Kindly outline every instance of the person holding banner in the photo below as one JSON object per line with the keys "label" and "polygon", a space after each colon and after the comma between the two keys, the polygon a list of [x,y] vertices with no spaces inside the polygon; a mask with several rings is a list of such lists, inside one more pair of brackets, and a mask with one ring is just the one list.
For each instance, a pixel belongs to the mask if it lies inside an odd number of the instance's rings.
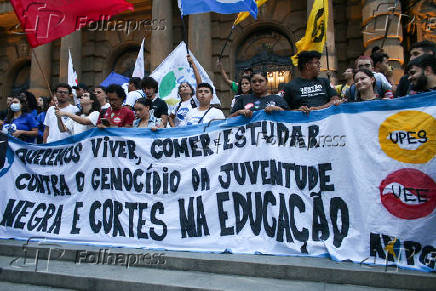
{"label": "person holding banner", "polygon": [[359,69],[354,75],[354,83],[358,92],[357,99],[349,99],[348,102],[357,102],[374,100],[385,99],[389,100],[391,98],[384,98],[384,96],[380,96],[377,92],[375,87],[376,85],[376,80],[374,74],[370,70],[366,69]]}
{"label": "person holding banner", "polygon": [[189,125],[205,123],[209,123],[210,121],[215,120],[226,119],[222,111],[210,105],[214,93],[213,88],[209,83],[200,83],[197,87],[197,98],[199,101],[199,107],[194,108],[187,113],[186,120],[186,124]]}
{"label": "person holding banner", "polygon": [[298,54],[298,69],[302,76],[296,78],[286,85],[284,91],[285,91],[284,98],[287,102],[291,110],[302,111],[308,113],[314,110],[320,110],[329,107],[334,104],[337,105],[341,103],[339,99],[338,94],[334,88],[330,85],[330,81],[326,78],[319,78],[321,54],[316,51],[303,51]]}
{"label": "person holding banner", "polygon": [[[79,134],[96,126],[100,115],[100,104],[96,97],[93,93],[84,92],[79,99],[81,106],[81,110],[75,114],[63,111],[56,109],[55,113],[57,117],[59,130],[62,132],[68,132],[72,134],[72,135]],[[62,120],[62,115],[70,118],[64,123]]]}
{"label": "person holding banner", "polygon": [[[194,99],[195,90],[191,84],[187,82],[182,82],[179,86],[178,90],[178,94],[181,100],[171,113],[169,116],[169,123],[171,127],[177,127],[186,125],[186,116],[189,111],[198,106],[198,100]],[[202,83],[202,79],[199,72],[197,67],[191,56],[188,53],[187,60],[194,72],[196,83],[198,84]]]}
{"label": "person holding banner", "polygon": [[97,125],[98,128],[123,127],[132,127],[133,122],[135,118],[134,113],[126,106],[122,106],[125,98],[126,97],[124,89],[120,85],[112,84],[107,88],[106,92],[109,100],[110,106],[106,111],[103,117],[99,118]]}
{"label": "person holding banner", "polygon": [[235,117],[241,115],[251,118],[253,111],[264,110],[268,113],[275,111],[283,111],[289,109],[289,108],[284,99],[277,95],[268,95],[268,81],[266,72],[255,72],[251,78],[251,86],[253,93],[246,95],[242,95],[237,99],[235,104],[232,109],[230,117]]}
{"label": "person holding banner", "polygon": [[[53,142],[68,137],[70,134],[67,132],[60,132],[58,125],[57,118],[55,114],[55,106],[51,106],[48,110],[44,120],[45,127],[43,137],[43,142],[46,143]],[[64,83],[60,83],[56,85],[54,90],[55,94],[54,98],[55,97],[57,101],[56,105],[60,110],[72,113],[76,113],[78,110],[77,106],[71,105],[69,102],[69,96],[72,92],[72,88],[68,84]],[[65,123],[68,119],[68,117],[64,116],[62,118]]]}
{"label": "person holding banner", "polygon": [[38,127],[36,119],[31,111],[30,111],[25,98],[21,94],[18,96],[13,98],[8,110],[7,116],[3,125],[2,132],[5,134],[9,134],[22,140],[29,143],[35,143],[35,138],[38,134]]}

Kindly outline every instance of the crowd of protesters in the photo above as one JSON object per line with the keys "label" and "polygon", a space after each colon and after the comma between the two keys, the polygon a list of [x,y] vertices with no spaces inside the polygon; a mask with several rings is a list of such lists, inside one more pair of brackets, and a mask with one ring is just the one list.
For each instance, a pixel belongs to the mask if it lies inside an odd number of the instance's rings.
{"label": "crowd of protesters", "polygon": [[[56,141],[72,135],[79,134],[94,127],[102,128],[121,127],[150,128],[154,131],[169,127],[179,127],[209,122],[226,118],[218,106],[210,105],[215,92],[211,84],[203,82],[192,58],[188,54],[187,59],[193,69],[197,84],[184,82],[179,85],[178,92],[181,101],[171,110],[162,99],[158,98],[158,82],[150,77],[130,79],[127,94],[121,86],[113,84],[105,88],[100,86],[90,88],[84,84],[79,84],[73,88],[64,83],[57,84],[53,89],[54,93],[52,97],[36,97],[31,93],[25,90],[16,96],[7,98],[7,109],[0,112],[0,122],[3,134],[8,134],[30,143],[47,143]],[[410,54],[410,61],[405,69],[405,74],[396,87],[392,80],[392,69],[388,64],[389,56],[381,49],[377,47],[373,49],[371,56],[361,56],[356,59],[354,66],[347,68],[343,74],[344,84],[335,85],[327,78],[319,77],[321,53],[313,51],[303,51],[298,56],[298,68],[300,75],[284,86],[282,94],[277,95],[268,93],[268,80],[266,72],[254,72],[250,69],[245,69],[237,83],[230,80],[219,60],[217,64],[223,77],[235,95],[232,101],[229,118],[241,115],[250,119],[254,111],[263,110],[267,112],[291,110],[304,112],[308,114],[312,111],[319,110],[344,103],[397,98],[429,91],[436,90],[436,44],[429,41],[423,41],[413,45]]]}

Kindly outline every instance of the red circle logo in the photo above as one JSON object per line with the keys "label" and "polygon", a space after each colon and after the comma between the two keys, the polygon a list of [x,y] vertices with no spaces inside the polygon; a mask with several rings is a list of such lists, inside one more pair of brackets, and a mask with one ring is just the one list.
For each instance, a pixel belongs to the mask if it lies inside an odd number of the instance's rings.
{"label": "red circle logo", "polygon": [[436,183],[431,177],[418,170],[410,168],[406,168],[394,172],[388,175],[387,178],[382,181],[379,187],[381,197],[381,201],[385,208],[393,215],[399,218],[409,220],[421,218],[431,214],[436,207]]}

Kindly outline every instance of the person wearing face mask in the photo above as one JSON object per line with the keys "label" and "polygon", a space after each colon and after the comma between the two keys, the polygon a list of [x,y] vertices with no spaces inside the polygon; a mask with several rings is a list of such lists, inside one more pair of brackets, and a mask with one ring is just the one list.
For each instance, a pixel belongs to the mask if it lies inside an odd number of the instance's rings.
{"label": "person wearing face mask", "polygon": [[[58,125],[60,132],[68,132],[74,135],[79,134],[88,130],[96,126],[100,115],[100,104],[95,95],[96,94],[85,92],[79,98],[81,106],[81,110],[75,114],[66,111],[62,111],[58,109],[55,112],[58,121]],[[64,123],[62,119],[63,115],[70,118]]]}
{"label": "person wearing face mask", "polygon": [[140,98],[136,100],[134,107],[135,114],[136,118],[134,122],[133,123],[133,127],[136,128],[151,128],[155,130],[160,127],[161,121],[161,120],[157,118],[153,115],[153,111],[149,109],[152,108],[152,102],[150,99],[146,98]]}
{"label": "person wearing face mask", "polygon": [[38,132],[37,124],[36,119],[32,113],[30,112],[26,102],[26,99],[22,96],[17,96],[12,99],[5,122],[3,125],[2,132],[5,134],[9,134],[22,140],[29,143],[34,143]]}

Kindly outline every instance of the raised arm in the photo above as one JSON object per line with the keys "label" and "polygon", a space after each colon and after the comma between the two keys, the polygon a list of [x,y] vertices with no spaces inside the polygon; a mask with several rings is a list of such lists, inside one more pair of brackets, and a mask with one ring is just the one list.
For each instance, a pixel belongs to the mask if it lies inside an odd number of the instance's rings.
{"label": "raised arm", "polygon": [[232,85],[234,82],[228,78],[228,76],[223,67],[222,64],[218,58],[217,63],[217,67],[218,67],[223,78],[230,87],[232,87]]}
{"label": "raised arm", "polygon": [[189,64],[190,64],[193,69],[196,80],[197,85],[201,83],[202,83],[202,79],[200,75],[197,67],[191,56],[188,53],[187,58],[187,60]]}

